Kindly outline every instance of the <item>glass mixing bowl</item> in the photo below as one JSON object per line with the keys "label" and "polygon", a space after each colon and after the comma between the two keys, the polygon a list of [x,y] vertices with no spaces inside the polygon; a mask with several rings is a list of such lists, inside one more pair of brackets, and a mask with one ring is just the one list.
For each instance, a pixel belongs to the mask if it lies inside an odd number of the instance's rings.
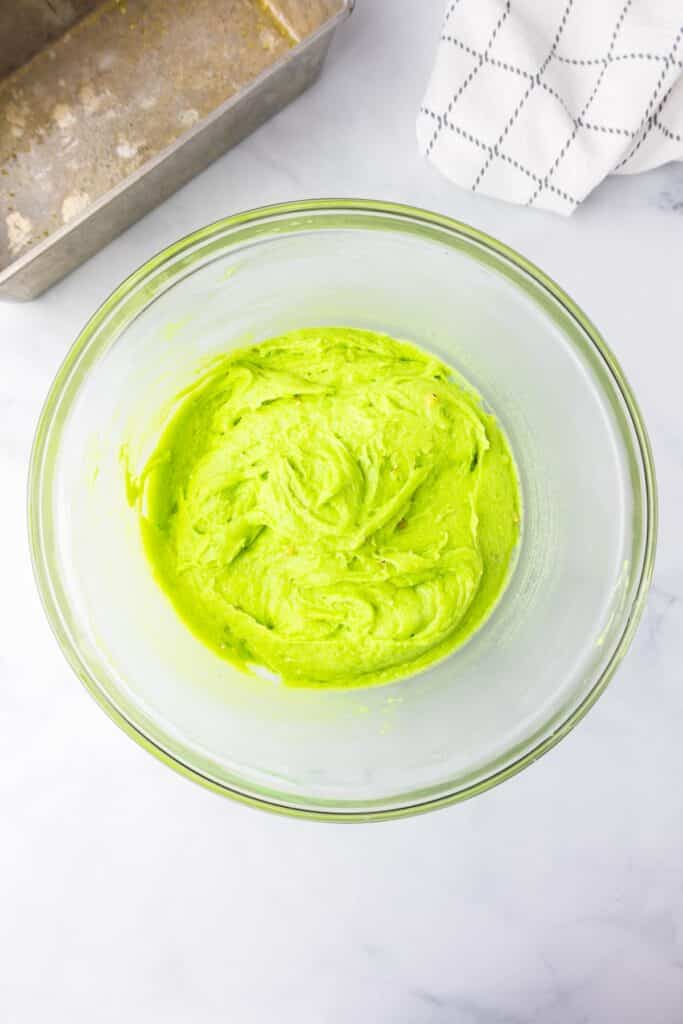
{"label": "glass mixing bowl", "polygon": [[[652,571],[656,530],[656,495],[652,459],[641,416],[618,364],[588,319],[552,281],[518,254],[474,229],[434,214],[376,201],[292,202],[231,217],[196,232],[154,257],[120,286],[87,324],[54,381],[37,429],[29,482],[30,537],[36,577],[49,620],[72,667],[108,714],[136,740],[173,767],[216,790],[272,810],[334,820],[370,820],[428,809],[481,792],[537,759],[571,729],[602,692],[628,647],[641,613]],[[385,686],[362,689],[296,689],[242,673],[204,647],[185,627],[152,577],[141,543],[136,511],[127,503],[125,469],[144,464],[176,395],[210,354],[313,325],[350,325],[383,331],[427,348],[464,373],[499,418],[513,447],[524,492],[523,533],[513,577],[492,616],[465,646],[419,675]]]}

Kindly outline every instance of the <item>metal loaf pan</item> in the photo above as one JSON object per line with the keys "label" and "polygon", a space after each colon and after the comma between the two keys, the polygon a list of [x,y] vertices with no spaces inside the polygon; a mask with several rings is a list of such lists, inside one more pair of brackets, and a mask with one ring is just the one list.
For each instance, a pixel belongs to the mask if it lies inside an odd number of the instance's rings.
{"label": "metal loaf pan", "polygon": [[0,299],[33,298],[85,260],[315,81],[336,26],[353,10],[353,0],[133,0],[0,0]]}

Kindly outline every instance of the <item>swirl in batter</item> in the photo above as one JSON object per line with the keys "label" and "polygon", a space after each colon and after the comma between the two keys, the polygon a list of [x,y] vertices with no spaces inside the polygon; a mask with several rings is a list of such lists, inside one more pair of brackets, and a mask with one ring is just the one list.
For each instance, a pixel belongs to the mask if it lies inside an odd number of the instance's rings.
{"label": "swirl in batter", "polygon": [[519,535],[520,495],[516,469],[505,437],[476,394],[447,365],[412,345],[372,332],[347,328],[309,328],[229,353],[212,362],[201,380],[183,396],[143,474],[140,514],[145,548],[157,578],[183,620],[203,642],[241,668],[263,666],[290,685],[357,686],[389,681],[421,670],[463,643],[488,617],[506,584]]}

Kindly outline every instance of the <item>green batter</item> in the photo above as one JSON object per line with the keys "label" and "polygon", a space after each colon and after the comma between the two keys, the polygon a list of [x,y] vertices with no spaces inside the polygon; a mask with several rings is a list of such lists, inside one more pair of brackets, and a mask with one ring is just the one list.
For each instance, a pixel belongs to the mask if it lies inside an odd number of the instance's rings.
{"label": "green batter", "polygon": [[141,478],[139,506],[145,548],[156,576],[183,620],[206,645],[242,668],[264,667],[292,686],[366,686],[415,673],[463,643],[489,615],[506,583],[519,534],[520,496],[516,470],[504,435],[473,392],[445,365],[421,349],[377,333],[347,328],[312,328],[298,331],[215,359],[197,385],[184,394]]}

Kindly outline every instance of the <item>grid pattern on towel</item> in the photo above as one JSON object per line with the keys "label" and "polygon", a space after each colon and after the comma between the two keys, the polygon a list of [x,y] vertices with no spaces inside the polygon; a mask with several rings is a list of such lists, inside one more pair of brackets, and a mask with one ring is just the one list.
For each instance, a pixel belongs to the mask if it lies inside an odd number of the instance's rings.
{"label": "grid pattern on towel", "polygon": [[420,149],[445,175],[463,187],[525,205],[543,207],[568,215],[609,173],[634,173],[683,157],[683,0],[515,0],[448,0],[435,63],[417,125]]}

